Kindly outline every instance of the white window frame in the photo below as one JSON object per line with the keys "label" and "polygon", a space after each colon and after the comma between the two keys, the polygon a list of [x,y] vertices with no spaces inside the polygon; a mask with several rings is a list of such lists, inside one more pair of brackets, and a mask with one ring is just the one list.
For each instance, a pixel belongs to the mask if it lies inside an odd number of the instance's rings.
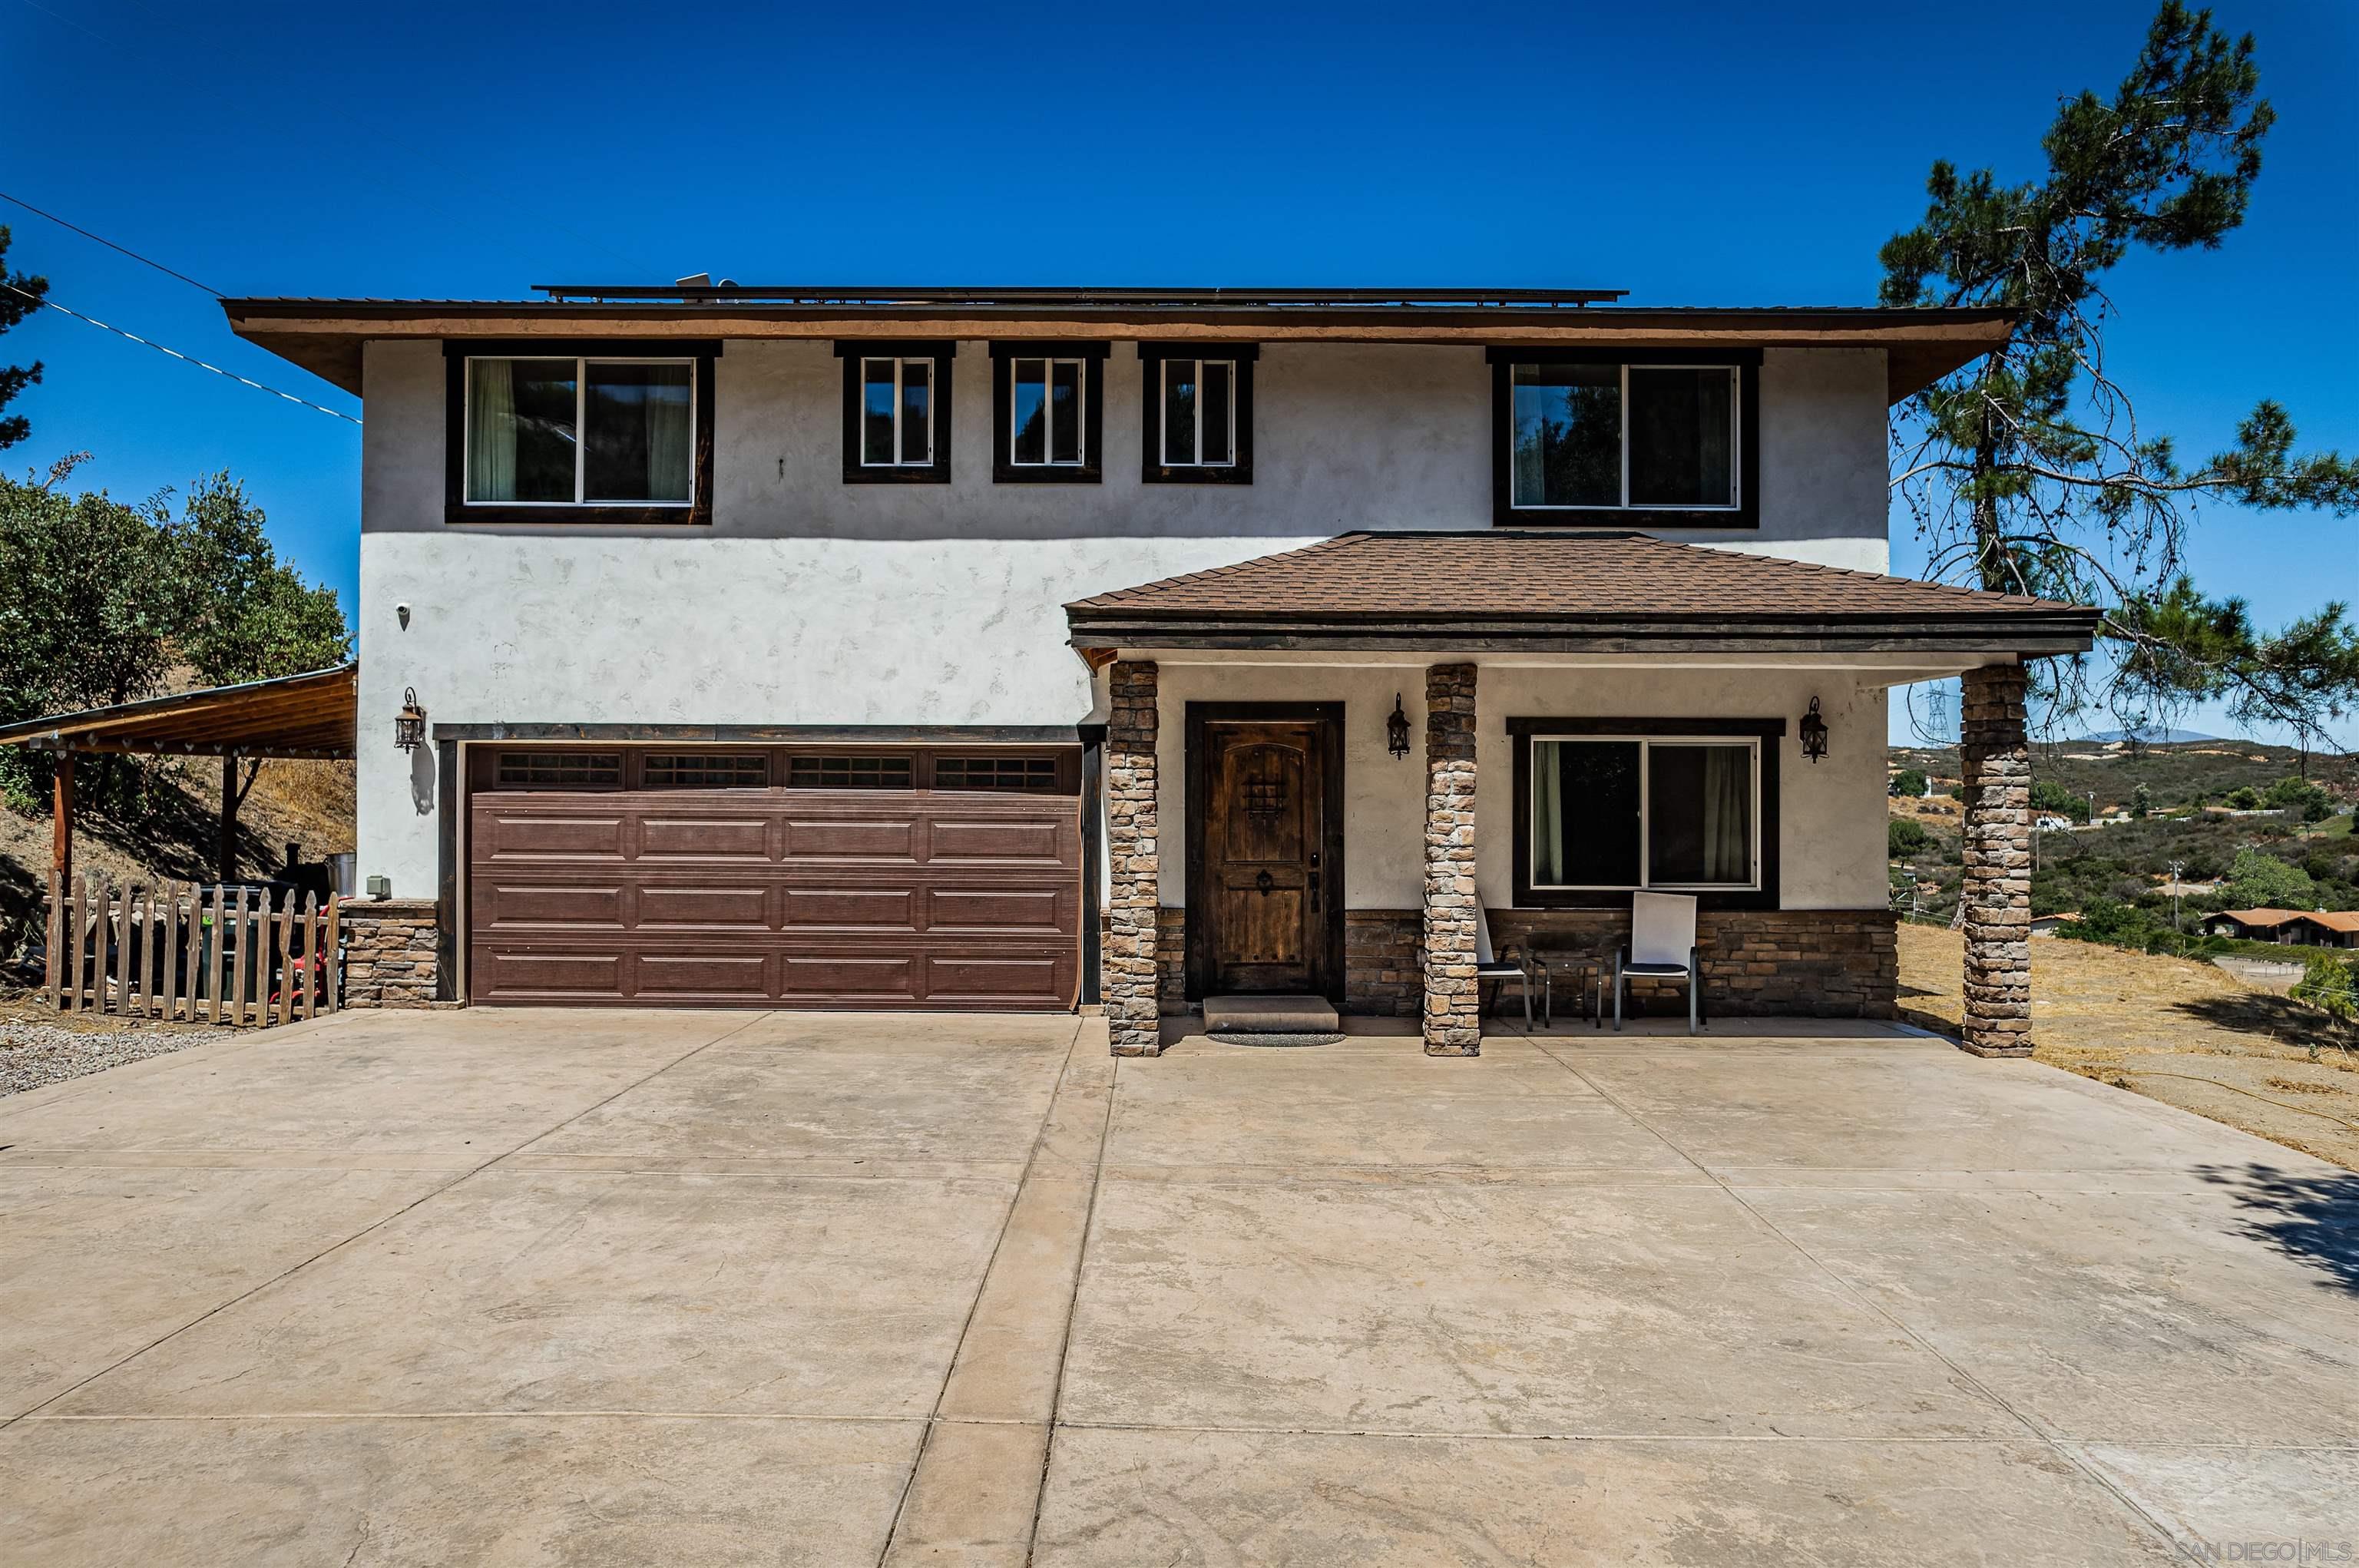
{"label": "white window frame", "polygon": [[[650,507],[691,510],[696,504],[699,428],[701,415],[697,359],[676,356],[580,355],[511,354],[465,356],[462,371],[462,451],[461,458],[462,506],[561,509],[586,507]],[[574,495],[571,501],[538,501],[480,499],[472,494],[473,364],[479,362],[572,363],[577,390],[574,415]],[[586,498],[586,413],[587,367],[591,365],[678,365],[689,368],[690,412],[690,496],[684,500]]]}
{"label": "white window frame", "polygon": [[[939,400],[940,377],[937,361],[931,356],[863,355],[859,360],[858,379],[860,400],[860,467],[872,469],[928,468],[935,467],[936,412]],[[893,365],[893,450],[896,455],[891,462],[875,463],[866,457],[866,375],[869,365],[888,362]],[[903,459],[902,423],[905,408],[904,376],[907,365],[921,363],[929,368],[925,458],[921,461]]]}
{"label": "white window frame", "polygon": [[[1510,508],[1518,512],[1588,512],[1609,513],[1632,510],[1715,513],[1742,511],[1744,504],[1743,401],[1744,383],[1740,365],[1630,362],[1620,365],[1617,389],[1617,416],[1620,458],[1620,500],[1613,504],[1567,504],[1527,503],[1516,497],[1515,450],[1519,432],[1515,412],[1516,372],[1527,365],[1582,363],[1577,360],[1519,360],[1508,365],[1508,478]],[[1731,500],[1726,503],[1633,503],[1630,496],[1629,380],[1632,370],[1723,370],[1730,376],[1730,447]]]}
{"label": "white window frame", "polygon": [[[1156,361],[1159,367],[1155,392],[1160,466],[1212,469],[1237,467],[1237,442],[1238,362],[1230,358],[1168,357]],[[1229,458],[1210,463],[1201,456],[1203,428],[1202,366],[1209,363],[1228,365],[1230,387],[1227,416]],[[1170,366],[1180,364],[1193,365],[1196,394],[1195,453],[1190,457],[1174,457],[1171,452],[1169,422],[1169,382]]]}
{"label": "white window frame", "polygon": [[[1658,891],[1709,893],[1755,893],[1762,889],[1762,791],[1763,742],[1756,736],[1720,735],[1665,735],[1534,733],[1523,738],[1528,747],[1545,742],[1635,744],[1639,747],[1638,805],[1639,881],[1636,884],[1545,883],[1538,879],[1538,835],[1531,832],[1529,795],[1524,802],[1527,846],[1527,881],[1534,893]],[[1651,748],[1658,745],[1675,746],[1744,746],[1751,753],[1749,817],[1749,879],[1745,882],[1656,882],[1651,876]],[[1527,776],[1537,781],[1537,752],[1527,751]]]}
{"label": "white window frame", "polygon": [[[1090,465],[1088,409],[1090,359],[1070,355],[1007,355],[1007,398],[1009,447],[1006,460],[1010,467],[1037,468],[1086,468]],[[1016,417],[1015,389],[1022,364],[1038,362],[1043,365],[1043,458],[1034,463],[1016,456],[1016,443],[1021,428]],[[1073,417],[1080,421],[1079,438],[1075,444],[1076,457],[1068,461],[1055,458],[1057,427],[1053,394],[1055,366],[1067,364],[1078,367],[1077,396]]]}

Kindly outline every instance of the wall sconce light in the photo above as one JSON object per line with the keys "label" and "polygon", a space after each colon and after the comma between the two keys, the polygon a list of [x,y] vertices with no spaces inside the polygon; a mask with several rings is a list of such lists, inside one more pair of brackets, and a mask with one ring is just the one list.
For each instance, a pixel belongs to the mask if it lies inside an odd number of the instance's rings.
{"label": "wall sconce light", "polygon": [[1395,711],[1386,720],[1389,752],[1395,758],[1404,758],[1408,755],[1410,723],[1403,709],[1401,695],[1397,692]]}
{"label": "wall sconce light", "polygon": [[1799,725],[1799,739],[1802,755],[1814,765],[1828,755],[1828,727],[1821,716],[1819,697],[1813,696],[1810,701],[1808,710]]}
{"label": "wall sconce light", "polygon": [[427,713],[419,705],[414,687],[405,689],[405,702],[395,721],[396,745],[406,753],[410,752],[423,741]]}

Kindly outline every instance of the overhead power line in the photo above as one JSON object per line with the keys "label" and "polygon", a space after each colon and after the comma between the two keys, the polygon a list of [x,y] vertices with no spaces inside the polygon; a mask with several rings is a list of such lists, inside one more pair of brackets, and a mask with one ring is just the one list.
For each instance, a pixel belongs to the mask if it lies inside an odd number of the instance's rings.
{"label": "overhead power line", "polygon": [[222,292],[141,254],[5,192],[0,192],[0,198],[13,204],[199,289],[215,299],[223,298]]}
{"label": "overhead power line", "polygon": [[201,360],[72,310],[53,300],[1,281],[0,288],[37,305],[54,310],[83,322],[234,381],[357,426],[364,422],[359,418],[310,401]]}

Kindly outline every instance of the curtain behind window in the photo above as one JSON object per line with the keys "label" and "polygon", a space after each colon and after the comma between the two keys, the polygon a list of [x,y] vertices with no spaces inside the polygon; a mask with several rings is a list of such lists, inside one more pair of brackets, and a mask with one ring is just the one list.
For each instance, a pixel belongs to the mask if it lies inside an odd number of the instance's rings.
{"label": "curtain behind window", "polygon": [[1715,746],[1704,753],[1702,841],[1704,880],[1714,882],[1743,883],[1751,880],[1750,830],[1750,750]]}
{"label": "curtain behind window", "polygon": [[690,444],[691,400],[688,393],[689,367],[657,367],[677,376],[677,387],[661,385],[651,388],[646,406],[647,444],[647,496],[652,501],[687,501],[691,498],[692,484]]}
{"label": "curtain behind window", "polygon": [[470,362],[470,418],[468,427],[468,498],[482,501],[516,500],[516,442],[513,363],[507,360],[478,359]]}
{"label": "curtain behind window", "polygon": [[1556,746],[1543,743],[1533,747],[1530,816],[1533,865],[1530,879],[1537,885],[1560,885],[1564,882],[1561,783]]}

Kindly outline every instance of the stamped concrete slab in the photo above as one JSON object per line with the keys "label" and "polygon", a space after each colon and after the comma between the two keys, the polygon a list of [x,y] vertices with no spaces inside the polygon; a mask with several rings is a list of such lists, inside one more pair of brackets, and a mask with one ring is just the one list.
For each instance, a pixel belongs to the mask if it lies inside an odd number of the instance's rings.
{"label": "stamped concrete slab", "polygon": [[580,1410],[922,1418],[933,1403],[1013,1192],[1004,1181],[829,1181],[762,1176],[582,1174],[496,1169],[478,1174],[343,1250],[198,1324],[61,1401],[60,1414],[190,1415]]}
{"label": "stamped concrete slab", "polygon": [[0,1167],[0,1421],[20,1415],[402,1209],[449,1179],[442,1175],[386,1171],[97,1169]]}
{"label": "stamped concrete slab", "polygon": [[244,1568],[436,1568],[461,1563],[600,1564],[600,1568],[669,1568],[673,1564],[756,1563],[828,1568],[875,1561],[887,1535],[922,1427],[913,1422],[575,1418],[565,1419],[281,1420],[26,1422],[0,1432],[0,1541],[9,1560],[52,1568],[180,1568],[233,1563]]}
{"label": "stamped concrete slab", "polygon": [[369,1024],[305,1032],[286,1040],[260,1042],[223,1055],[191,1052],[156,1060],[154,1071],[114,1083],[113,1072],[92,1076],[83,1094],[23,1107],[0,1100],[0,1142],[20,1158],[32,1151],[104,1149],[130,1152],[239,1151],[275,1155],[299,1149],[325,1159],[419,1150],[486,1160],[582,1112],[728,1032],[730,1025],[708,1017],[693,1026],[674,1021],[648,1030],[614,1025],[589,1030],[575,1023],[570,1041],[545,1029],[502,1035],[496,1049],[449,1029]]}
{"label": "stamped concrete slab", "polygon": [[2110,1105],[2084,1099],[2058,1081],[2070,1076],[2038,1062],[1975,1060],[1936,1041],[1872,1053],[1821,1057],[1732,1050],[1716,1054],[1564,1056],[1571,1068],[1709,1170],[1756,1181],[1763,1171],[1842,1170],[2180,1170],[2218,1155],[2222,1127],[2153,1118],[2130,1103]]}
{"label": "stamped concrete slab", "polygon": [[2334,1563],[2359,1561],[2359,1448],[2263,1450],[2178,1445],[2069,1444],[2065,1447],[2168,1531],[2188,1561],[2204,1563]]}
{"label": "stamped concrete slab", "polygon": [[2237,1240],[2217,1219],[2217,1202],[2162,1195],[2024,1192],[1865,1192],[1771,1189],[1746,1194],[1784,1232],[2051,1436],[2095,1441],[2359,1444],[2359,1295],[2334,1287],[2305,1264]]}
{"label": "stamped concrete slab", "polygon": [[1990,1437],[2019,1434],[2021,1426],[1717,1190],[1597,1188],[1573,1194],[1519,1185],[1184,1187],[1109,1181],[1102,1192],[1079,1299],[1061,1410],[1081,1422],[1433,1432]]}
{"label": "stamped concrete slab", "polygon": [[824,1051],[733,1045],[710,1050],[582,1115],[519,1153],[527,1162],[570,1156],[624,1154],[679,1168],[703,1159],[763,1160],[788,1163],[810,1158],[1021,1162],[1059,1080],[1060,1051],[977,1049],[918,1059],[897,1050]]}
{"label": "stamped concrete slab", "polygon": [[2079,1468],[2047,1447],[2032,1443],[1578,1442],[1066,1429],[1057,1434],[1033,1561],[1041,1568],[1115,1568],[1285,1563],[1305,1568],[1493,1568],[1501,1564],[1826,1564],[1914,1568],[1928,1562],[2051,1563],[2082,1568],[2173,1562],[2169,1547]]}

